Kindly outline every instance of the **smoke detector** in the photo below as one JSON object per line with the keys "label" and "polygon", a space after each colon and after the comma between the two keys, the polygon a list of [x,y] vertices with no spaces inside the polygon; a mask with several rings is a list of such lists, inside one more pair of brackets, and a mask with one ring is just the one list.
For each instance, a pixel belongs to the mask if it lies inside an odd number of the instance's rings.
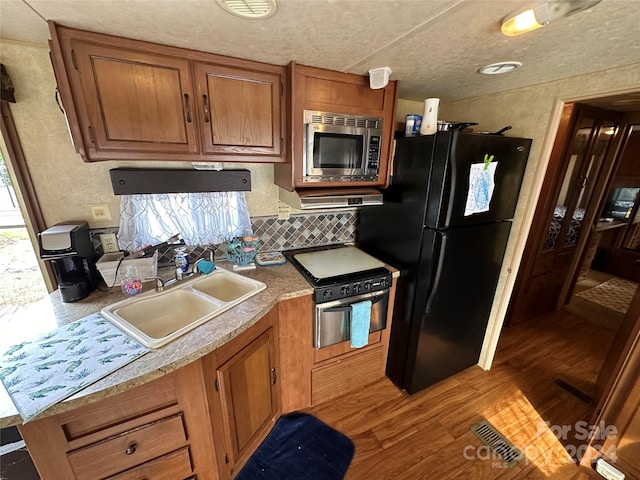
{"label": "smoke detector", "polygon": [[221,7],[228,12],[238,17],[252,19],[264,19],[270,17],[276,12],[277,6],[275,0],[216,0]]}
{"label": "smoke detector", "polygon": [[478,72],[482,74],[490,75],[494,75],[508,73],[514,71],[518,69],[522,66],[522,63],[515,61],[505,61],[491,64],[481,68]]}

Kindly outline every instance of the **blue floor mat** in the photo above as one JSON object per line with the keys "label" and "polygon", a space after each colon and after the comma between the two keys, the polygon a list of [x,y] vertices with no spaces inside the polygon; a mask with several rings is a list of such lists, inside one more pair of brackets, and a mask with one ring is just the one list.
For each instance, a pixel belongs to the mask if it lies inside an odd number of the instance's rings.
{"label": "blue floor mat", "polygon": [[235,480],[343,480],[353,457],[355,449],[353,442],[346,436],[330,427],[311,415],[296,412],[280,417],[273,429],[243,467]]}

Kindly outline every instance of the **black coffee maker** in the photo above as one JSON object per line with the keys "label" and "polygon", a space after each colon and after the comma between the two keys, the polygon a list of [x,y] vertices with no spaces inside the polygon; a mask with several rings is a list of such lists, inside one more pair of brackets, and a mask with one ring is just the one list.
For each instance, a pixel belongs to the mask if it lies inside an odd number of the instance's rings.
{"label": "black coffee maker", "polygon": [[40,257],[51,262],[56,278],[61,297],[63,302],[75,302],[86,297],[96,288],[99,277],[95,264],[96,254],[92,245],[87,222],[64,222],[53,226],[38,234]]}

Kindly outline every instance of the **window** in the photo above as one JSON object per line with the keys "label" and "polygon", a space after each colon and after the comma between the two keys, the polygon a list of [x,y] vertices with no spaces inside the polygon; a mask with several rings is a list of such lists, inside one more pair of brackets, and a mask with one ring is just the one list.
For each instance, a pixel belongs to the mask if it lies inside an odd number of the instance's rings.
{"label": "window", "polygon": [[242,235],[251,229],[251,225],[244,192],[203,192],[199,193],[149,194],[123,195],[121,199],[120,218],[120,226],[118,242],[121,250],[134,251],[149,245],[156,245],[177,234],[189,245],[199,245],[218,244],[232,237]]}

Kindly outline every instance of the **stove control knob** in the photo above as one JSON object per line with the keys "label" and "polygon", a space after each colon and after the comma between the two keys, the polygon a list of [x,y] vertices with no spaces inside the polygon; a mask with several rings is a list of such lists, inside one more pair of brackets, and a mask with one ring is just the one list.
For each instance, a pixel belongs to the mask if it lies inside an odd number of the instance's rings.
{"label": "stove control knob", "polygon": [[325,290],[323,294],[323,298],[326,299],[328,299],[332,297],[333,293],[331,290]]}
{"label": "stove control knob", "polygon": [[356,283],[353,285],[353,289],[354,293],[359,293],[361,290],[361,285],[360,283]]}
{"label": "stove control knob", "polygon": [[372,282],[369,281],[365,282],[364,287],[365,290],[369,290],[371,287],[371,283]]}
{"label": "stove control knob", "polygon": [[387,285],[387,278],[382,278],[381,281],[381,285],[382,287],[386,287]]}
{"label": "stove control knob", "polygon": [[343,286],[341,289],[341,294],[344,295],[348,295],[349,293],[349,286]]}

